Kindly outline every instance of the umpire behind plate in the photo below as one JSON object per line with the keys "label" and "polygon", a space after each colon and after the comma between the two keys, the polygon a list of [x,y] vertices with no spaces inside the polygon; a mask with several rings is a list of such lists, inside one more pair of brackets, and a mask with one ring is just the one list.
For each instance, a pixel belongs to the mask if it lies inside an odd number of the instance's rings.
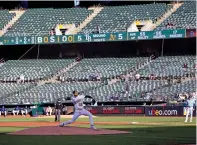
{"label": "umpire behind plate", "polygon": [[59,98],[55,104],[55,121],[61,122],[60,121],[61,111],[63,107],[63,105],[60,100]]}

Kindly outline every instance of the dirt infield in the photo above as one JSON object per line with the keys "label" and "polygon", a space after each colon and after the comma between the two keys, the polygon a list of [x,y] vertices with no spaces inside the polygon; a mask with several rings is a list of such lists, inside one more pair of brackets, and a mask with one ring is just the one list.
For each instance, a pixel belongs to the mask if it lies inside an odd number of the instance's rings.
{"label": "dirt infield", "polygon": [[[46,126],[56,126],[60,123],[58,122],[1,122],[0,125],[0,127],[31,127]],[[96,125],[127,125],[131,124],[152,125],[160,125],[164,123],[147,123],[131,122],[95,122]],[[75,122],[71,124],[75,125],[85,125],[90,123],[88,122]]]}
{"label": "dirt infield", "polygon": [[72,127],[59,127],[51,126],[48,126],[44,127],[38,127],[26,129],[19,131],[11,133],[7,133],[13,135],[98,135],[115,134],[127,134],[132,132],[123,131],[113,130],[109,130],[103,129],[95,130],[88,128]]}
{"label": "dirt infield", "polygon": [[[52,115],[50,116],[43,116],[33,117],[36,118],[44,118],[42,119],[49,118],[53,118],[54,120],[55,116],[56,115]],[[72,115],[61,115],[61,118],[72,118],[74,116]],[[90,117],[82,115],[78,118],[88,118]],[[95,118],[97,117],[93,115],[93,118]]]}
{"label": "dirt infield", "polygon": [[[56,126],[61,122],[1,122],[0,125],[0,127],[32,127],[49,126]],[[96,125],[130,125],[134,124],[139,125],[162,125],[166,123],[159,122],[161,123],[157,122],[150,122],[152,123],[144,122],[95,122]],[[72,125],[86,125],[90,123],[88,122],[76,122],[72,123]],[[186,124],[189,125],[197,125],[195,124]],[[181,124],[178,125],[185,125],[185,123]],[[176,124],[175,122],[174,124]]]}

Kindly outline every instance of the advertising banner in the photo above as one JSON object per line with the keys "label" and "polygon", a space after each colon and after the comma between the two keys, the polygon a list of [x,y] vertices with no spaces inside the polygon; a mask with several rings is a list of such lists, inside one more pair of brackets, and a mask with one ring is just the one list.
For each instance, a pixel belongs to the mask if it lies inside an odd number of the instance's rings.
{"label": "advertising banner", "polygon": [[175,106],[171,106],[173,107],[169,106],[164,106],[166,107],[158,106],[152,106],[154,107],[150,106],[152,107],[145,107],[145,115],[148,116],[179,116],[180,113],[179,108],[181,107]]}
{"label": "advertising banner", "polygon": [[[185,116],[186,114],[186,108],[182,106],[147,106],[138,107],[134,106],[96,106],[85,106],[85,108],[93,114],[97,114],[104,115],[108,114],[111,115],[116,114],[114,115],[119,114],[126,115],[137,115],[141,114],[141,115],[145,114],[145,116]],[[196,116],[196,108],[194,108],[193,116]]]}
{"label": "advertising banner", "polygon": [[132,114],[144,114],[144,107],[140,107],[124,106],[97,106],[99,107],[91,106],[85,106],[85,110],[86,109],[89,111],[93,114],[104,114],[102,115],[107,114],[126,114],[124,115],[129,114],[127,115]]}

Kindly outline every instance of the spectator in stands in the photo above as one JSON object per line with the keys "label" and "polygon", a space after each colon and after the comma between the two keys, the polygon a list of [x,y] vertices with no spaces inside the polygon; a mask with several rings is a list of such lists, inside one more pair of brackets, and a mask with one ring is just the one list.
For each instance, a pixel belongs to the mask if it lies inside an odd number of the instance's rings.
{"label": "spectator in stands", "polygon": [[97,81],[101,81],[101,75],[99,74],[97,74]]}
{"label": "spectator in stands", "polygon": [[64,76],[60,76],[59,79],[61,82],[64,82],[65,80]]}
{"label": "spectator in stands", "polygon": [[187,71],[187,67],[188,69],[186,62],[183,66],[184,71]]}
{"label": "spectator in stands", "polygon": [[180,98],[179,97],[179,94],[175,94],[174,97],[176,99]]}
{"label": "spectator in stands", "polygon": [[197,64],[194,64],[194,68],[197,69]]}
{"label": "spectator in stands", "polygon": [[116,101],[120,101],[120,95],[118,94],[117,93],[114,97],[115,102]]}
{"label": "spectator in stands", "polygon": [[4,117],[6,117],[7,113],[6,107],[5,109],[3,105],[1,109],[0,107],[0,117],[2,113],[3,115],[4,113]]}
{"label": "spectator in stands", "polygon": [[141,76],[138,72],[135,76],[136,81],[139,81]]}
{"label": "spectator in stands", "polygon": [[67,106],[65,104],[62,110],[63,115],[66,115],[68,111],[67,108]]}
{"label": "spectator in stands", "polygon": [[100,32],[100,28],[101,27],[97,26],[97,31],[98,35]]}
{"label": "spectator in stands", "polygon": [[7,30],[11,30],[12,26],[13,25],[8,24],[8,26]]}
{"label": "spectator in stands", "polygon": [[183,64],[185,65],[182,67],[187,68],[187,64]]}
{"label": "spectator in stands", "polygon": [[149,79],[151,80],[155,80],[155,75],[154,74],[150,74]]}
{"label": "spectator in stands", "polygon": [[129,92],[129,82],[127,80],[125,83],[125,91],[127,95]]}
{"label": "spectator in stands", "polygon": [[[19,106],[18,106],[13,110],[12,111],[12,112],[14,116],[19,114],[20,110]],[[16,114],[15,115],[15,113],[16,113]]]}
{"label": "spectator in stands", "polygon": [[149,100],[151,96],[150,97],[150,93],[146,92],[145,95],[146,93],[145,97],[148,101]]}
{"label": "spectator in stands", "polygon": [[23,74],[21,74],[20,77],[20,83],[24,83],[25,79]]}
{"label": "spectator in stands", "polygon": [[25,108],[21,109],[21,115],[22,115],[26,116],[28,113],[28,109],[26,105]]}
{"label": "spectator in stands", "polygon": [[49,116],[47,115],[51,116],[52,114],[52,109],[49,105],[46,109],[46,115]]}
{"label": "spectator in stands", "polygon": [[108,98],[110,98],[110,101],[114,101],[114,96],[112,95]]}
{"label": "spectator in stands", "polygon": [[140,98],[145,99],[145,93],[142,93],[140,97]]}

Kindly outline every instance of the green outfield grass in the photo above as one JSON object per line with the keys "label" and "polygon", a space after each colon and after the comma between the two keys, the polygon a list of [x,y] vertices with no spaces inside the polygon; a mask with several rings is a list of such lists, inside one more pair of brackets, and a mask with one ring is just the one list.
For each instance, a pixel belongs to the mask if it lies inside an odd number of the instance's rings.
{"label": "green outfield grass", "polygon": [[[94,119],[97,122],[126,122],[124,121],[133,122],[138,122],[157,123],[161,122],[164,124],[150,125],[141,124],[137,125],[97,125],[97,128],[101,128],[122,130],[126,130],[132,132],[131,134],[117,135],[109,135],[87,136],[20,136],[6,135],[6,133],[25,129],[26,127],[0,127],[0,145],[134,145],[156,145],[160,144],[164,145],[181,144],[196,144],[196,120],[194,117],[193,123],[184,123],[184,118],[180,117],[174,118],[176,117],[115,117],[98,117]],[[1,116],[0,121],[2,122],[31,121],[53,121],[53,119],[29,118],[2,118]],[[76,121],[88,121],[88,118],[82,118]],[[88,125],[78,125],[81,127],[88,127]],[[64,120],[69,120],[67,119],[61,119]]]}
{"label": "green outfield grass", "polygon": [[[95,117],[94,120],[96,122],[129,122],[151,122],[155,123],[158,122],[158,123],[161,122],[167,123],[176,122],[183,123],[185,119],[185,117],[142,117],[124,116],[117,117],[103,116],[98,116],[100,117]],[[38,122],[53,121],[54,121],[54,118],[36,118],[30,117],[32,118],[18,117],[19,118],[0,117],[0,122],[24,122],[22,121],[30,122],[34,121]],[[88,118],[80,118],[75,122],[82,121],[88,121]],[[61,121],[69,120],[69,118],[62,118]],[[193,119],[193,123],[195,123],[196,122],[196,118],[194,117]]]}

